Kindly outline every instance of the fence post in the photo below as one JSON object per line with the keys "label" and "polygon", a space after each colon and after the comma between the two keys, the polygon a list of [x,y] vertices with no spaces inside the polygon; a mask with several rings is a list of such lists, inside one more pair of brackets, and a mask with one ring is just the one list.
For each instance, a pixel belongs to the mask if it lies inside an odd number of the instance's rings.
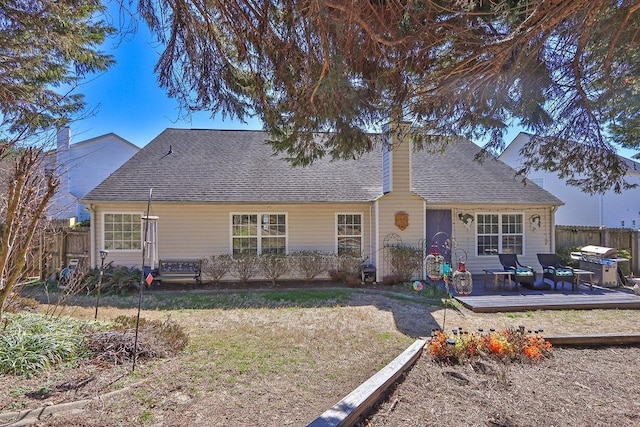
{"label": "fence post", "polygon": [[631,252],[631,261],[630,259],[631,267],[631,272],[635,275],[640,275],[640,229],[636,229],[632,231]]}
{"label": "fence post", "polygon": [[609,244],[610,236],[608,228],[604,226],[603,226],[601,227],[600,228],[600,246],[607,247],[609,247]]}

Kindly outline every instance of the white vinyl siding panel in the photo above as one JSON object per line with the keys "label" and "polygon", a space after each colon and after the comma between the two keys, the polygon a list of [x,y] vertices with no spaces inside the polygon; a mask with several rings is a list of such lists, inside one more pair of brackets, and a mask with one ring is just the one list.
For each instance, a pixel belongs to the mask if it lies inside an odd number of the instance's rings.
{"label": "white vinyl siding panel", "polygon": [[93,140],[70,145],[70,166],[69,170],[70,184],[69,191],[77,197],[83,197],[96,186],[128,160],[139,150],[139,148],[123,141],[113,134],[108,134]]}
{"label": "white vinyl siding panel", "polygon": [[391,155],[392,156],[391,169],[392,188],[393,192],[403,193],[409,191],[411,187],[411,144],[408,140],[400,141],[394,138],[392,141],[393,142]]}
{"label": "white vinyl siding panel", "polygon": [[[289,252],[304,250],[316,250],[332,253],[336,250],[336,214],[344,212],[361,212],[363,216],[363,256],[369,256],[370,240],[371,204],[321,204],[299,205],[265,205],[253,204],[213,205],[152,203],[150,215],[158,216],[158,247],[159,259],[168,258],[201,258],[216,254],[230,254],[232,246],[230,222],[231,213],[267,213],[272,212],[285,213],[287,217],[287,244]],[[109,253],[109,260],[113,260],[115,265],[141,266],[141,254],[119,254],[113,257]],[[107,211],[131,211],[137,208],[139,212],[145,212],[146,204],[104,204],[102,208]],[[102,209],[97,209],[96,214],[96,230],[102,230]],[[96,254],[102,248],[102,238],[99,231],[96,236]]]}
{"label": "white vinyl siding panel", "polygon": [[[552,251],[551,244],[551,212],[549,208],[531,208],[523,206],[510,208],[499,209],[499,213],[510,214],[523,214],[524,255],[518,255],[518,259],[522,264],[531,266],[537,271],[542,271],[537,258],[537,253],[548,253]],[[501,268],[498,256],[476,256],[476,230],[477,226],[475,221],[468,232],[463,222],[457,218],[459,214],[470,214],[475,216],[479,213],[485,214],[491,210],[496,210],[496,206],[478,206],[471,208],[461,208],[453,209],[453,228],[452,232],[456,247],[464,250],[467,255],[467,270],[474,275],[483,275],[483,269],[490,269]],[[540,215],[540,227],[533,230],[530,224],[530,218],[535,215]]]}
{"label": "white vinyl siding panel", "polygon": [[[611,189],[603,194],[588,194],[583,192],[577,187],[569,185],[555,173],[541,170],[535,170],[530,173],[529,178],[542,181],[544,189],[562,201],[564,205],[559,207],[555,215],[556,225],[577,226],[592,226],[621,227],[623,220],[626,227],[633,227],[633,220],[636,220],[636,227],[640,225],[640,186],[624,190],[620,195]],[[519,152],[530,137],[527,133],[520,133],[507,147],[499,159],[516,169],[521,168],[523,161]],[[635,163],[630,163],[630,168],[625,179],[631,184],[640,184],[640,167]]]}
{"label": "white vinyl siding panel", "polygon": [[[378,212],[379,220],[377,237],[379,249],[382,249],[385,237],[393,235],[399,235],[403,245],[418,246],[425,236],[425,219],[426,211],[424,207],[424,201],[413,193],[407,191],[402,193],[395,191],[394,192],[384,196],[378,201]],[[395,214],[401,211],[408,214],[408,227],[404,230],[400,230],[395,224]],[[376,261],[378,270],[378,277],[380,280],[386,275],[390,274],[390,272],[384,271],[385,265],[378,252]]]}

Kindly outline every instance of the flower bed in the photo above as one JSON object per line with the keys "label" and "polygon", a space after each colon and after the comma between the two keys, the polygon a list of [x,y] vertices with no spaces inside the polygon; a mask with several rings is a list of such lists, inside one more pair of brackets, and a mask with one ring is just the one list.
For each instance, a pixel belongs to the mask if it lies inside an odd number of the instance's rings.
{"label": "flower bed", "polygon": [[517,329],[512,328],[499,331],[491,330],[487,332],[480,330],[476,332],[468,332],[461,329],[454,329],[450,335],[440,330],[434,330],[430,341],[427,346],[428,352],[436,362],[454,364],[473,359],[485,357],[495,358],[505,361],[534,361],[552,356],[552,345],[542,337],[539,330],[525,332],[523,325]]}

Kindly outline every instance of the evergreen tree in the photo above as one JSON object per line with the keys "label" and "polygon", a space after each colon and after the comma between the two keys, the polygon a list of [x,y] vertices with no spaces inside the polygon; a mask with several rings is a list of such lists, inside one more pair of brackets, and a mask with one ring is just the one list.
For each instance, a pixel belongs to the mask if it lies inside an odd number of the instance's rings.
{"label": "evergreen tree", "polygon": [[[156,68],[161,86],[190,110],[205,110],[242,119],[256,113],[261,118],[276,152],[286,153],[295,164],[306,164],[325,154],[344,159],[371,149],[374,142],[366,132],[387,120],[400,118],[414,123],[416,142],[428,143],[432,135],[462,135],[475,140],[487,139],[487,152],[496,152],[503,148],[503,137],[510,124],[522,125],[537,135],[525,150],[524,175],[532,168],[550,169],[589,192],[624,188],[625,165],[615,154],[617,145],[638,149],[640,121],[639,76],[640,0],[470,0],[450,1],[428,0],[260,0],[139,0],[140,11],[165,48]],[[321,141],[313,137],[315,131],[336,131]]]}
{"label": "evergreen tree", "polygon": [[25,258],[37,229],[41,225],[47,204],[57,189],[59,181],[55,174],[46,174],[43,163],[47,139],[45,133],[53,127],[65,126],[84,106],[82,95],[74,93],[77,85],[87,74],[107,69],[113,62],[109,56],[99,52],[98,47],[113,29],[99,18],[104,8],[99,0],[4,0],[0,5],[0,178],[0,225],[0,316],[4,310],[7,299],[24,272]]}

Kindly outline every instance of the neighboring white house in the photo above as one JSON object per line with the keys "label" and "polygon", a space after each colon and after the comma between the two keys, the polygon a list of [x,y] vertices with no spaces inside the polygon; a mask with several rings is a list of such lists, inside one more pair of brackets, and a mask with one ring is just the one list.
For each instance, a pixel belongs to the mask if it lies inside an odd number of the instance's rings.
{"label": "neighboring white house", "polygon": [[[578,188],[567,184],[555,174],[551,172],[537,170],[531,171],[527,178],[551,193],[564,202],[563,206],[559,207],[555,217],[556,225],[585,226],[604,226],[610,228],[624,227],[629,228],[640,228],[640,162],[624,158],[628,165],[628,174],[626,179],[630,183],[639,185],[636,189],[624,190],[620,195],[611,190],[603,194],[597,194],[593,195],[585,193]],[[498,158],[515,169],[519,169],[523,163],[520,153],[522,148],[533,136],[521,131],[500,155]]]}
{"label": "neighboring white house", "polygon": [[71,144],[71,133],[69,128],[65,127],[57,131],[56,149],[47,159],[46,169],[51,173],[57,173],[60,177],[60,186],[49,207],[47,213],[50,218],[57,219],[74,219],[79,222],[90,218],[89,210],[79,201],[101,182],[139,151],[139,147],[113,133],[108,134]]}
{"label": "neighboring white house", "polygon": [[473,160],[482,148],[463,138],[448,145],[445,154],[414,150],[408,136],[410,127],[404,124],[392,127],[381,135],[372,135],[376,142],[373,150],[356,159],[333,161],[323,157],[307,167],[293,167],[286,161],[273,155],[266,131],[244,131],[167,129],[82,199],[91,207],[91,265],[96,265],[99,250],[109,250],[109,259],[117,265],[141,266],[142,242],[142,221],[152,189],[150,216],[157,217],[157,249],[160,259],[197,259],[216,254],[261,253],[289,253],[306,249],[339,254],[356,250],[377,268],[377,281],[392,273],[387,248],[399,244],[428,248],[436,236],[444,233],[453,239],[455,260],[466,255],[468,269],[476,274],[487,268],[501,268],[497,253],[516,253],[523,264],[538,265],[537,253],[554,252],[554,211],[562,202],[543,189],[514,178],[515,171],[499,160],[487,159],[481,163]]}

